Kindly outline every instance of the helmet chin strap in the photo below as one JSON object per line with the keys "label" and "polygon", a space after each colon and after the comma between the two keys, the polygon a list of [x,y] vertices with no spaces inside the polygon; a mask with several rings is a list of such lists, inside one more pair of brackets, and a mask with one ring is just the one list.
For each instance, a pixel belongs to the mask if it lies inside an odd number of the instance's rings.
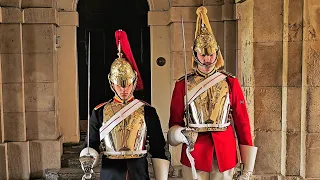
{"label": "helmet chin strap", "polygon": [[214,66],[215,66],[215,65],[217,61],[217,56],[216,59],[214,60],[215,61],[209,64],[205,64],[200,62],[200,60],[196,57],[194,57],[196,61],[198,66],[201,66],[206,68],[210,68]]}
{"label": "helmet chin strap", "polygon": [[198,65],[208,68],[212,68],[210,67],[215,66],[216,63],[218,58],[218,51],[216,51],[216,56],[214,61],[213,62],[209,64],[201,63],[197,56],[196,57],[196,52],[193,53],[193,55]]}
{"label": "helmet chin strap", "polygon": [[212,62],[214,63],[207,64],[201,63],[198,59],[197,57],[196,60],[196,61],[199,66],[204,66],[202,67],[210,68],[216,64],[216,61]]}

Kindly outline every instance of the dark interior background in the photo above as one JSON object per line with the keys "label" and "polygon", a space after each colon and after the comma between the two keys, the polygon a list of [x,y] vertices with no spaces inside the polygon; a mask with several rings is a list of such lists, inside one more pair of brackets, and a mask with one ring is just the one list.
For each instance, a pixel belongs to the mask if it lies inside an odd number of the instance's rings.
{"label": "dark interior background", "polygon": [[87,65],[88,53],[88,35],[90,31],[91,37],[91,75],[90,82],[91,86],[90,91],[90,111],[97,105],[112,98],[114,94],[110,88],[107,76],[110,70],[111,64],[117,56],[117,49],[114,34],[116,30],[121,29],[127,33],[133,54],[141,74],[144,85],[144,90],[135,92],[135,97],[151,103],[150,60],[150,31],[147,22],[147,15],[149,8],[148,4],[146,0],[119,0],[115,1],[103,0],[81,0],[78,5],[79,21],[79,26],[77,30],[78,62],[79,92],[79,106],[80,120],[87,120],[88,104],[87,100],[88,96],[87,86],[88,84]]}

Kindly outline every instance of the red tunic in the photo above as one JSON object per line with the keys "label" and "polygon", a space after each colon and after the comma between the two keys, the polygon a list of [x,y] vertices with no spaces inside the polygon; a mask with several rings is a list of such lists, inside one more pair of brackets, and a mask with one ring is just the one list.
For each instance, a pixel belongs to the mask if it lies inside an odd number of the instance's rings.
{"label": "red tunic", "polygon": [[[215,152],[220,173],[236,166],[237,162],[236,140],[232,126],[230,125],[226,131],[218,132],[209,132],[199,133],[194,149],[191,153],[195,160],[195,169],[207,172],[211,172],[212,168],[213,154]],[[238,138],[239,144],[252,146],[252,139],[250,129],[250,124],[247,111],[244,97],[241,88],[237,79],[232,77],[227,77],[226,80],[229,86],[230,101],[235,128]],[[176,82],[172,97],[171,103],[170,114],[169,127],[177,125],[182,127],[186,125],[183,120],[184,110],[185,80]],[[190,163],[186,155],[186,145],[183,144],[181,156],[181,163],[186,166],[190,167]]]}

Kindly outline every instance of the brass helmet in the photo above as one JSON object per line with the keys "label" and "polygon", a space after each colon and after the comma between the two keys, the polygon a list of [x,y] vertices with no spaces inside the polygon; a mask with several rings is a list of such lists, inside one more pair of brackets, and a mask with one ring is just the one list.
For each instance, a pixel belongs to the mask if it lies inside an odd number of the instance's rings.
{"label": "brass helmet", "polygon": [[[118,85],[122,87],[126,87],[132,84],[133,88],[131,94],[132,95],[134,90],[141,90],[143,89],[143,85],[142,80],[131,50],[127,35],[124,30],[117,30],[115,33],[117,48],[118,46],[118,58],[114,60],[114,61],[111,66],[110,72],[108,76],[108,78],[111,88],[120,99],[122,99],[120,97],[114,89],[112,85],[114,84]],[[124,52],[125,58],[121,56],[123,56],[122,51]]]}
{"label": "brass helmet", "polygon": [[213,65],[214,65],[216,69],[218,69],[224,66],[224,61],[218,45],[215,37],[213,34],[209,20],[207,14],[207,9],[202,6],[197,9],[196,14],[197,12],[197,20],[196,25],[195,38],[193,47],[193,51],[192,66],[196,69],[201,62],[199,61],[197,57],[197,53],[201,54],[210,55],[216,53],[216,60]]}
{"label": "brass helmet", "polygon": [[133,69],[128,61],[121,57],[121,55],[112,63],[111,68],[108,77],[110,84],[114,84],[118,85],[122,87],[126,87],[132,84],[135,86],[137,81],[137,75],[135,71]]}

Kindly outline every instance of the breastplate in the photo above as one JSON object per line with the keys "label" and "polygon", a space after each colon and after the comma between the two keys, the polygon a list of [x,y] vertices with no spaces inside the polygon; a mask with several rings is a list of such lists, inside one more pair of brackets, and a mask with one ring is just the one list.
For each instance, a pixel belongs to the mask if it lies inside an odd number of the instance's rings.
{"label": "breastplate", "polygon": [[[188,106],[190,114],[189,121],[189,126],[193,128],[198,132],[217,131],[225,131],[230,124],[228,117],[230,107],[229,92],[229,88],[228,84],[225,79],[216,84],[211,87],[201,94],[193,101]],[[204,77],[196,75],[188,78],[188,91],[189,91],[203,81]]]}
{"label": "breastplate", "polygon": [[[104,153],[108,158],[113,159],[123,159],[138,158],[142,157],[146,155],[147,151],[145,147],[146,137],[146,125],[144,115],[144,107],[142,106],[126,118],[111,130],[108,135],[103,139],[105,152]],[[126,105],[118,103],[112,102],[109,104],[105,105],[103,112],[103,123],[105,123],[112,117],[120,110]]]}

